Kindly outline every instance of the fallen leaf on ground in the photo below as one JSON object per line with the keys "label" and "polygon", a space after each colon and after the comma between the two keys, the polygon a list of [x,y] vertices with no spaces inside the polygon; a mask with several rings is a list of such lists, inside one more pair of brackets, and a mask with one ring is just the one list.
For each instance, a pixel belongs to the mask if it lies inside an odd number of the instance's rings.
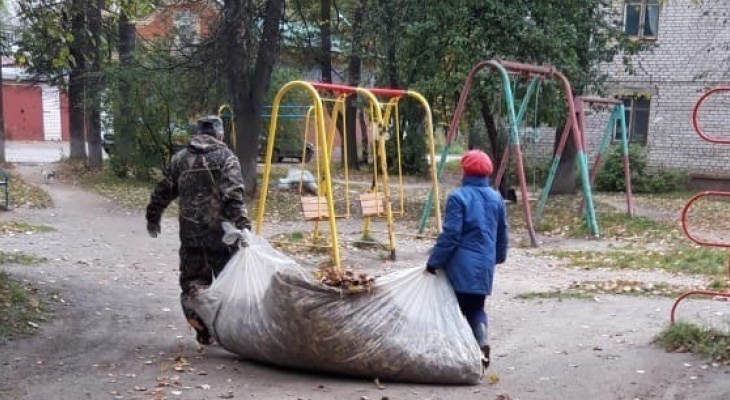
{"label": "fallen leaf on ground", "polygon": [[151,395],[153,400],[162,400],[166,399],[166,394],[165,390],[161,388],[158,388],[154,390],[154,391]]}

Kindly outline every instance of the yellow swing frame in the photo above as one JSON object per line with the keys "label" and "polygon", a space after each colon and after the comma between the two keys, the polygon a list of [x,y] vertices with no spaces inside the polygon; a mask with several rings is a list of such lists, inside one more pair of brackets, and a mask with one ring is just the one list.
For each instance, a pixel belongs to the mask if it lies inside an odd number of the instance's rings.
{"label": "yellow swing frame", "polygon": [[[426,126],[429,139],[429,150],[431,161],[431,174],[436,202],[435,210],[437,222],[437,230],[441,231],[441,213],[439,192],[436,169],[436,158],[433,135],[432,117],[430,107],[424,97],[413,91],[357,88],[337,85],[299,81],[292,81],[283,86],[277,94],[272,105],[271,121],[269,129],[262,186],[258,206],[255,232],[260,235],[262,231],[269,185],[279,109],[282,100],[287,93],[295,89],[302,89],[310,95],[313,104],[307,112],[304,145],[305,147],[312,116],[314,114],[315,139],[317,150],[317,181],[322,183],[319,195],[313,198],[301,197],[305,219],[315,221],[315,238],[318,234],[318,222],[327,220],[329,224],[331,240],[327,247],[331,249],[332,262],[335,268],[341,269],[341,260],[332,185],[332,157],[337,120],[340,115],[345,123],[344,100],[348,95],[357,94],[367,99],[370,105],[370,115],[373,144],[378,149],[374,153],[373,163],[379,161],[379,165],[374,165],[374,171],[381,170],[381,181],[384,203],[381,210],[376,203],[376,213],[372,216],[385,214],[391,259],[395,259],[396,244],[391,199],[385,148],[386,136],[382,133],[385,129],[384,121],[389,120],[391,114],[395,109],[396,121],[396,130],[398,117],[397,102],[402,96],[407,95],[416,99],[423,105],[426,112]],[[325,129],[325,114],[323,100],[318,90],[329,90],[340,94],[334,101],[329,130]],[[398,138],[397,145],[399,168],[400,198],[400,214],[404,209],[403,183],[400,146],[400,132],[397,131]],[[349,179],[347,164],[347,150],[342,158],[345,163],[346,199],[346,217],[350,216]],[[376,94],[391,97],[385,112],[386,118]],[[369,232],[370,216],[366,216],[363,234]],[[342,145],[347,149],[346,134]],[[304,146],[302,157],[303,163],[306,150]],[[376,176],[374,190],[377,190],[377,171]],[[303,182],[300,176],[300,194]],[[361,196],[361,207],[365,197]],[[319,143],[325,144],[320,150]]]}

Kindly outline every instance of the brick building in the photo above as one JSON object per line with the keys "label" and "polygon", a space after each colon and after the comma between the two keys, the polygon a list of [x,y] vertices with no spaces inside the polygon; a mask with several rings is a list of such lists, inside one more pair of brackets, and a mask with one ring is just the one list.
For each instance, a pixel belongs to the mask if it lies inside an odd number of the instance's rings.
{"label": "brick building", "polygon": [[[730,2],[725,0],[707,0],[699,3],[692,0],[614,0],[618,17],[622,20],[625,34],[642,43],[645,49],[631,58],[632,73],[626,73],[619,56],[614,63],[601,66],[601,72],[608,76],[607,89],[609,96],[623,99],[627,109],[630,141],[646,147],[649,167],[654,169],[681,168],[689,170],[691,178],[701,180],[730,179],[730,146],[713,145],[704,141],[696,134],[692,125],[692,109],[699,97],[710,88],[730,82]],[[701,125],[711,134],[730,139],[730,95],[721,95],[706,103],[700,114]],[[608,118],[607,113],[587,111],[587,132],[589,153],[596,151]],[[538,143],[525,143],[527,152],[533,160],[544,160],[550,157],[553,143],[553,130],[542,130]]]}
{"label": "brick building", "polygon": [[145,42],[161,39],[174,39],[175,44],[196,43],[199,39],[208,37],[212,26],[217,23],[220,17],[220,11],[214,2],[173,2],[157,8],[154,12],[136,22],[136,28],[137,38]]}

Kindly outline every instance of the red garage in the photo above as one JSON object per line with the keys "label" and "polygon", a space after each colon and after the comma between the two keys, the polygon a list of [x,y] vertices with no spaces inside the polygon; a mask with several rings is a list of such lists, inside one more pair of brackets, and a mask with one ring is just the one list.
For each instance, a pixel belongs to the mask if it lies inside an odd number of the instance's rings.
{"label": "red garage", "polygon": [[68,101],[66,95],[57,88],[44,83],[24,81],[19,81],[13,71],[5,72],[14,68],[3,68],[4,72],[3,91],[3,109],[5,134],[6,140],[19,141],[69,141],[69,124]]}

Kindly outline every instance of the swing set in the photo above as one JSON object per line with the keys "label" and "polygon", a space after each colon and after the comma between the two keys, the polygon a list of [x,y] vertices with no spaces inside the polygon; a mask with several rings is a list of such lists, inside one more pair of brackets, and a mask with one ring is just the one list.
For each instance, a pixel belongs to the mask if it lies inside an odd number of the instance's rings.
{"label": "swing set", "polygon": [[[509,144],[505,147],[493,186],[498,189],[506,172],[510,156],[515,158],[521,194],[523,212],[532,247],[538,247],[533,221],[539,222],[556,174],[568,137],[572,137],[577,148],[577,155],[576,159],[579,169],[583,194],[583,202],[580,208],[585,210],[586,222],[594,237],[598,237],[599,233],[591,187],[600,164],[601,157],[605,152],[615,126],[619,125],[623,147],[625,176],[627,189],[627,201],[629,215],[633,215],[633,204],[631,190],[625,115],[623,103],[617,100],[594,97],[574,97],[570,83],[565,75],[551,66],[540,66],[496,59],[479,62],[470,72],[463,87],[456,110],[450,125],[445,146],[439,163],[438,177],[441,177],[450,147],[456,136],[458,125],[465,108],[467,99],[476,74],[487,67],[497,72],[501,79],[502,87],[502,97],[506,106],[509,128]],[[553,80],[562,85],[568,110],[567,120],[556,150],[545,186],[542,191],[538,209],[534,220],[529,200],[519,131],[533,95],[535,96],[534,107],[535,125],[532,129],[537,130],[537,116],[539,109],[539,97],[542,83],[547,80]],[[587,154],[584,103],[590,105],[606,106],[613,107],[604,134],[601,145],[590,172]],[[518,80],[527,83],[527,88],[517,108],[515,96]],[[430,195],[418,231],[423,230],[431,204],[432,195]]]}
{"label": "swing set", "polygon": [[[439,191],[436,168],[436,161],[431,109],[424,97],[416,92],[409,90],[355,87],[315,82],[293,81],[283,86],[278,92],[272,104],[262,187],[257,212],[256,233],[260,235],[262,231],[271,172],[277,123],[282,101],[291,90],[299,90],[309,95],[311,102],[305,117],[304,143],[309,135],[310,126],[314,128],[316,181],[320,184],[316,196],[303,196],[303,183],[300,178],[299,192],[304,220],[314,222],[314,245],[330,249],[333,266],[340,269],[341,265],[337,219],[352,217],[352,211],[347,153],[348,145],[346,132],[342,132],[344,181],[345,188],[342,201],[336,202],[333,180],[334,144],[339,120],[346,127],[345,101],[349,96],[358,95],[367,101],[366,110],[369,118],[368,145],[372,147],[372,165],[373,177],[371,189],[357,196],[361,216],[364,220],[362,236],[367,239],[372,231],[371,220],[375,218],[385,218],[388,238],[388,249],[392,260],[396,259],[396,233],[394,218],[405,213],[405,200],[401,157],[399,101],[410,97],[423,107],[426,133],[428,137],[427,150],[431,160],[431,190],[436,196],[435,218],[437,231],[441,231],[441,209],[438,195]],[[390,125],[395,132],[399,188],[397,202],[391,192],[386,153],[386,143],[389,138]],[[315,245],[320,235],[319,222],[327,222],[329,226],[329,239],[325,245]],[[328,121],[325,116],[327,100],[333,104]],[[333,93],[335,98],[323,98],[323,92]],[[336,209],[345,211],[336,214]]]}
{"label": "swing set", "polygon": [[[523,212],[532,246],[538,247],[529,200],[519,134],[519,129],[532,97],[541,82],[545,80],[556,80],[563,86],[569,112],[566,127],[561,138],[561,142],[567,140],[568,134],[572,136],[578,150],[577,158],[586,205],[585,209],[587,222],[594,236],[598,236],[598,226],[595,215],[583,133],[577,119],[572,89],[568,79],[552,66],[541,66],[494,59],[478,63],[470,72],[463,87],[448,133],[445,147],[439,166],[439,177],[443,170],[448,150],[456,135],[459,122],[463,114],[471,87],[476,74],[486,67],[495,70],[501,78],[503,98],[506,106],[509,125],[509,145],[505,148],[493,187],[498,188],[505,173],[511,155],[516,159],[518,180],[520,185]],[[524,81],[530,81],[518,109],[515,103],[515,95],[511,82],[513,76]],[[424,211],[423,222],[430,208],[430,202],[427,202],[427,207]],[[562,149],[559,149],[558,157]],[[430,195],[429,200],[434,196]]]}
{"label": "swing set", "polygon": [[[583,138],[584,146],[587,141],[586,136],[586,127],[585,106],[596,108],[603,108],[610,107],[610,113],[599,148],[592,165],[589,182],[592,187],[601,164],[601,158],[605,153],[612,138],[617,128],[620,133],[623,157],[624,178],[626,189],[627,214],[633,218],[633,199],[631,185],[627,127],[624,104],[621,100],[589,96],[579,96],[574,99],[577,117],[576,121],[579,125]],[[542,191],[535,217],[536,224],[539,225],[557,170],[568,136],[564,133],[561,138],[551,165],[546,183]],[[585,207],[585,198],[581,201],[580,210]],[[566,125],[566,130],[570,128]]]}

